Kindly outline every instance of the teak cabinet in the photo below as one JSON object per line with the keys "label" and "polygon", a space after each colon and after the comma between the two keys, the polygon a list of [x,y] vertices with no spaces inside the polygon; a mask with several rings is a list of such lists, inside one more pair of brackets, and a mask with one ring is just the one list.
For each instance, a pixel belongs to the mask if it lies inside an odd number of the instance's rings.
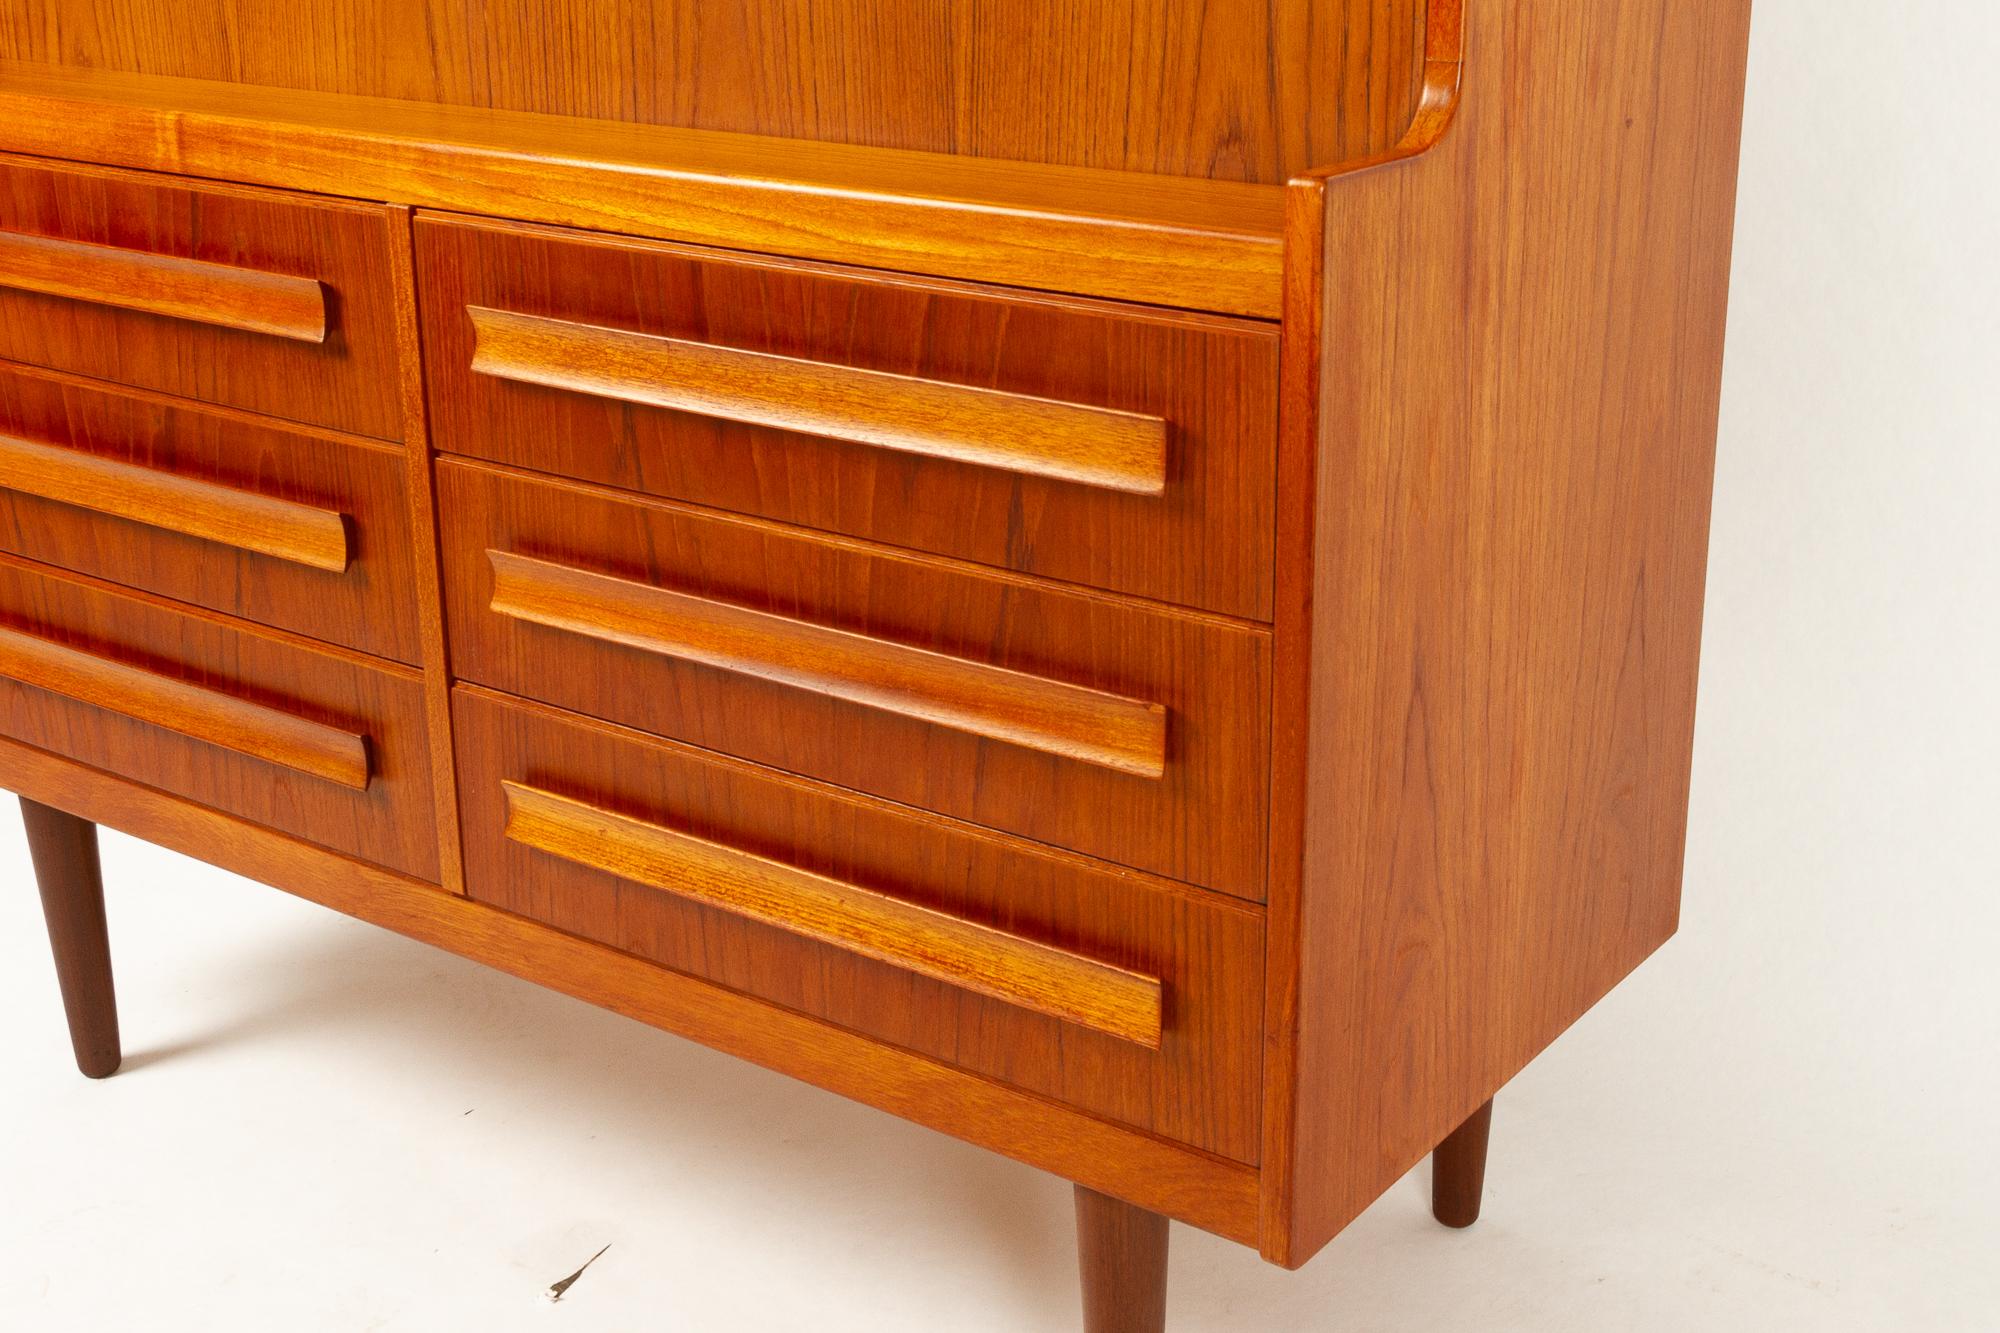
{"label": "teak cabinet", "polygon": [[618,0],[580,12],[549,0],[0,2],[0,784],[20,793],[80,1065],[105,1076],[119,1053],[93,826],[128,831],[1073,1179],[1091,1329],[1159,1328],[1170,1217],[1299,1265],[1434,1150],[1437,1217],[1474,1220],[1495,1091],[1676,929],[1748,15],[1747,0],[906,1]]}

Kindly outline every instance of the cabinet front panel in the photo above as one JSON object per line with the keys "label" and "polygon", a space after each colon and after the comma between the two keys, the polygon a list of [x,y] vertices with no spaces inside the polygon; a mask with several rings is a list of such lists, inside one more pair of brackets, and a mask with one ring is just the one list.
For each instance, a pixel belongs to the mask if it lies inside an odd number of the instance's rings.
{"label": "cabinet front panel", "polygon": [[978,573],[963,567],[460,462],[439,465],[451,654],[459,678],[1242,897],[1261,898],[1264,875],[1269,638],[1261,631]]}
{"label": "cabinet front panel", "polygon": [[386,439],[403,436],[389,271],[390,212],[376,206],[313,200],[228,186],[183,184],[173,178],[0,157],[0,357]]}
{"label": "cabinet front panel", "polygon": [[0,734],[389,868],[435,881],[439,874],[432,782],[420,684],[413,678],[252,630],[178,612],[0,558]]}
{"label": "cabinet front panel", "polygon": [[1268,618],[1271,591],[1278,342],[1275,327],[1079,301],[1059,301],[541,229],[425,217],[418,222],[418,264],[434,429],[441,450],[1252,619]]}
{"label": "cabinet front panel", "polygon": [[413,557],[403,459],[398,451],[106,390],[96,386],[0,366],[0,550],[395,660],[418,662]]}
{"label": "cabinet front panel", "polygon": [[[460,687],[454,701],[470,894],[507,910],[1040,1094],[1241,1161],[1257,1159],[1262,948],[1259,910],[730,760]],[[1099,1019],[1054,1016],[1032,992],[999,999],[924,963],[951,962],[958,945],[940,928],[923,956],[810,911],[814,886],[829,886],[933,914],[937,923],[1110,971],[1097,985],[1110,989],[1121,977],[1154,983],[1161,1004],[1153,1038],[1108,1035]],[[568,845],[564,823],[591,835]],[[744,883],[770,891],[748,902]]]}

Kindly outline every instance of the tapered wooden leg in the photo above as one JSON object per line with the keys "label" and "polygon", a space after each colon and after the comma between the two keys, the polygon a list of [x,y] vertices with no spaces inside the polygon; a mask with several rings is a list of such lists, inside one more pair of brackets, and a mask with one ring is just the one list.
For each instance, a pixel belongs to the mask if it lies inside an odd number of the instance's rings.
{"label": "tapered wooden leg", "polygon": [[1449,1228],[1466,1228],[1476,1222],[1480,1214],[1488,1149],[1493,1103],[1490,1099],[1435,1149],[1433,1157],[1433,1210],[1436,1220]]}
{"label": "tapered wooden leg", "polygon": [[1163,1333],[1165,1321],[1169,1219],[1077,1185],[1075,1189],[1085,1333]]}
{"label": "tapered wooden leg", "polygon": [[20,802],[78,1067],[86,1076],[103,1079],[118,1070],[122,1057],[95,824],[23,798]]}

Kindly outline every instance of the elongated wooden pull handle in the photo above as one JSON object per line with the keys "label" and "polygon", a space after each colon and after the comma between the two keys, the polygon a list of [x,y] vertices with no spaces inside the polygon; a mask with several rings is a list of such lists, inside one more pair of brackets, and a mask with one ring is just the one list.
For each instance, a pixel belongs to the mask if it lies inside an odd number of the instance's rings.
{"label": "elongated wooden pull handle", "polygon": [[520,845],[708,905],[995,999],[1156,1050],[1163,1034],[1161,981],[855,885],[519,783],[503,781],[507,805],[506,837]]}
{"label": "elongated wooden pull handle", "polygon": [[491,610],[510,618],[780,683],[938,725],[1146,778],[1161,778],[1165,772],[1166,716],[1163,706],[514,553],[488,550],[494,576]]}
{"label": "elongated wooden pull handle", "polygon": [[327,332],[325,292],[316,280],[152,253],[22,233],[0,232],[0,287],[20,290],[309,343],[324,343]]}
{"label": "elongated wooden pull handle", "polygon": [[350,560],[348,528],[342,514],[0,433],[0,487],[326,571],[345,572]]}
{"label": "elongated wooden pull handle", "polygon": [[1160,496],[1165,490],[1167,423],[1159,417],[541,317],[470,306],[477,344],[471,369],[488,376],[1142,495]]}
{"label": "elongated wooden pull handle", "polygon": [[0,676],[262,761],[358,790],[369,786],[370,766],[366,739],[291,714],[10,629],[0,628]]}

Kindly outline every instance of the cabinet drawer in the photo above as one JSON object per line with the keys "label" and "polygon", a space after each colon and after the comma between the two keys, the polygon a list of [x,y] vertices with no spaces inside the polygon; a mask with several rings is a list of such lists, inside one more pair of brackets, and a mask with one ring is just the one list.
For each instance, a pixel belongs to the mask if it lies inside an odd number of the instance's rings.
{"label": "cabinet drawer", "polygon": [[1229,893],[1260,898],[1263,886],[1269,642],[1264,632],[1100,596],[1071,594],[1021,580],[584,487],[447,461],[439,467],[451,653],[459,678]]}
{"label": "cabinet drawer", "polygon": [[0,558],[0,734],[413,876],[438,879],[438,849],[422,697],[416,678],[203,616],[187,614]]}
{"label": "cabinet drawer", "polygon": [[108,390],[84,382],[0,366],[0,550],[398,660],[417,662],[413,553],[401,451]]}
{"label": "cabinet drawer", "polygon": [[1231,902],[702,752],[460,687],[454,707],[470,894],[566,931],[1103,1115],[1240,1160],[1256,1160],[1262,957],[1262,912]]}
{"label": "cabinet drawer", "polygon": [[424,217],[418,223],[418,265],[434,429],[440,449],[1251,619],[1268,619],[1271,594],[1278,341],[1273,326],[937,283],[514,226]]}
{"label": "cabinet drawer", "polygon": [[323,201],[227,186],[183,184],[171,178],[0,157],[0,357],[389,439],[403,435],[389,271],[389,211],[379,206]]}

